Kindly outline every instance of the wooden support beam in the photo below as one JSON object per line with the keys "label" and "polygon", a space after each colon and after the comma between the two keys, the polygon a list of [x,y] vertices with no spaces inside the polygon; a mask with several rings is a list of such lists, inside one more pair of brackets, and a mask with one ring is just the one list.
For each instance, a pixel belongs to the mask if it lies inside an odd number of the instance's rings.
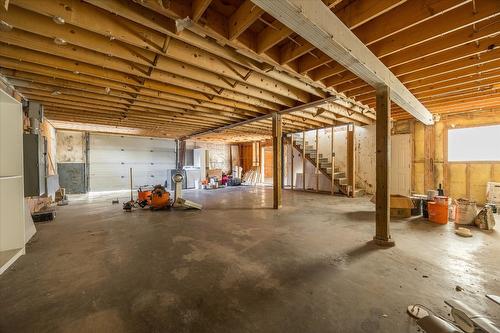
{"label": "wooden support beam", "polygon": [[279,21],[275,21],[259,33],[257,37],[257,53],[260,54],[264,53],[272,47],[280,42],[289,36],[293,32]]}
{"label": "wooden support beam", "polygon": [[433,123],[432,115],[398,79],[360,40],[352,31],[348,28],[319,0],[312,1],[290,0],[277,1],[257,0],[251,0],[308,41],[343,66],[372,86],[377,87],[381,85],[386,85],[390,87],[391,99],[405,110],[424,123],[429,125]]}
{"label": "wooden support beam", "polygon": [[390,109],[391,107],[389,86],[382,86],[377,88],[377,106],[376,135],[376,228],[374,240],[376,244],[383,246],[394,246],[395,244],[390,234],[390,159],[391,153],[390,130]]}
{"label": "wooden support beam", "polygon": [[434,164],[435,142],[435,130],[434,126],[424,126],[424,187],[425,191],[437,188],[436,187],[434,181]]}
{"label": "wooden support beam", "polygon": [[197,22],[203,14],[210,4],[212,0],[193,0],[192,5],[192,21]]}
{"label": "wooden support beam", "polygon": [[282,207],[282,176],[283,178],[282,169],[282,114],[274,113],[272,117],[272,123],[273,131],[272,129],[273,151],[273,208],[278,209]]}
{"label": "wooden support beam", "polygon": [[228,39],[233,40],[237,38],[265,12],[249,0],[245,0],[243,3],[229,19],[228,22]]}
{"label": "wooden support beam", "polygon": [[353,198],[355,194],[355,181],[356,183],[355,174],[355,167],[356,163],[355,152],[355,127],[353,123],[347,124],[347,131],[346,135],[347,139],[347,145],[346,150],[347,156],[346,161],[347,159],[347,167],[348,189],[348,195]]}

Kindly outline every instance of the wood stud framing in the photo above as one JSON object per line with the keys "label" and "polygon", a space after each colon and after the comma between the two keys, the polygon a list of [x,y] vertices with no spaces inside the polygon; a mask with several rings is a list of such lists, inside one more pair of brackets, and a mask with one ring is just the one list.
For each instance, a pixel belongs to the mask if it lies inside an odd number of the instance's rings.
{"label": "wood stud framing", "polygon": [[[9,0],[8,11],[0,10],[0,18],[15,27],[11,31],[0,33],[0,73],[27,97],[47,103],[47,115],[50,119],[135,128],[156,133],[160,136],[178,137],[238,122],[326,97],[331,94],[344,93],[348,97],[316,117],[313,111],[282,115],[284,133],[330,127],[338,122],[364,124],[373,122],[375,113],[366,111],[376,106],[375,91],[291,30],[273,18],[249,0],[234,0],[224,11],[212,0],[172,1],[167,2],[120,0],[73,0],[47,1]],[[500,3],[495,0],[456,0],[424,1],[384,0],[350,1],[323,1],[337,16],[397,77],[431,112],[444,114],[489,109],[499,111],[499,60]],[[273,122],[269,119],[229,130],[207,134],[206,138],[231,140],[269,136]],[[392,119],[404,119],[410,116],[398,107],[392,107]],[[55,37],[64,39],[67,45],[55,45]],[[59,16],[66,22],[59,26],[52,19]]]}

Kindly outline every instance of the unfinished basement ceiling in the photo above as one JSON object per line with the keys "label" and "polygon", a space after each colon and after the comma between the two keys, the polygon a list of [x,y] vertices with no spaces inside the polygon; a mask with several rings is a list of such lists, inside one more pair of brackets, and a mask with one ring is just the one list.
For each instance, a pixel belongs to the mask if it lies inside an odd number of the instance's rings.
{"label": "unfinished basement ceiling", "polygon": [[[375,90],[248,0],[138,1],[113,0],[57,1],[10,0],[8,11],[0,10],[1,18],[6,24],[0,34],[0,73],[27,98],[44,103],[48,119],[62,127],[82,128],[90,124],[142,135],[181,137],[233,124],[256,117],[334,96],[338,97],[335,101],[284,115],[284,132],[293,132],[353,122],[362,125],[374,120]],[[346,0],[325,2],[341,20],[398,78],[430,112],[440,114],[499,109],[499,84],[500,2],[493,0],[462,1],[454,0]],[[262,120],[211,134],[204,138],[248,141],[270,135],[271,119]],[[393,119],[406,119],[412,116],[393,104]]]}

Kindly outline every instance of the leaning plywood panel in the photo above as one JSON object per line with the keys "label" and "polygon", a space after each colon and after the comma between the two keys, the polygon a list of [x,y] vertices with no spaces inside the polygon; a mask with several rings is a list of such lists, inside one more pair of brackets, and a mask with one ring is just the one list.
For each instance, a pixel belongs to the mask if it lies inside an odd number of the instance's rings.
{"label": "leaning plywood panel", "polygon": [[2,91],[0,91],[0,274],[20,256],[24,253],[25,236],[23,174],[22,111],[20,103]]}

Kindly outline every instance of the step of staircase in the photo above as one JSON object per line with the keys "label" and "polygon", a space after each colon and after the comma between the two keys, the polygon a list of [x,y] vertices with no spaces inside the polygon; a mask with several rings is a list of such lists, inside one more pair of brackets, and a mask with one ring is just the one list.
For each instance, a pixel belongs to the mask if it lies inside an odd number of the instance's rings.
{"label": "step of staircase", "polygon": [[334,177],[334,179],[338,185],[345,186],[349,185],[348,184],[348,178],[344,177],[337,177],[339,178]]}

